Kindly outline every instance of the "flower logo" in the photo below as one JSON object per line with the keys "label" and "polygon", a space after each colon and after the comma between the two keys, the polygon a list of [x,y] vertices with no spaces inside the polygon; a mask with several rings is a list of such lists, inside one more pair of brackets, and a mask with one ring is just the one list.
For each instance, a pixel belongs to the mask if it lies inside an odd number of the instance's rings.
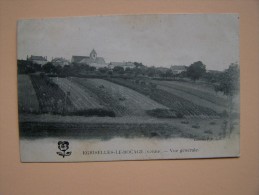
{"label": "flower logo", "polygon": [[70,156],[72,152],[70,151],[71,152],[66,152],[69,148],[69,142],[67,141],[59,141],[58,144],[58,149],[62,152],[58,152],[56,153],[64,158],[66,156]]}

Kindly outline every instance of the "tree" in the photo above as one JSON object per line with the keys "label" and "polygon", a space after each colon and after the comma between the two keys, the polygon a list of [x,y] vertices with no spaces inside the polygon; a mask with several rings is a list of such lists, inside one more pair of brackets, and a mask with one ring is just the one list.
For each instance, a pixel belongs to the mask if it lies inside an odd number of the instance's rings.
{"label": "tree", "polygon": [[170,69],[166,71],[165,76],[166,77],[173,77],[173,71]]}
{"label": "tree", "polygon": [[62,72],[62,67],[63,66],[59,65],[57,66],[56,67],[56,73],[59,74]]}
{"label": "tree", "polygon": [[239,76],[240,74],[240,70],[238,64],[234,63],[232,63],[229,67],[229,68],[224,71],[219,82],[219,84],[215,85],[215,91],[220,91],[224,93],[228,98],[228,112],[227,110],[228,116],[228,122],[230,134],[232,132],[233,128],[232,116],[233,108],[233,97],[237,94],[239,93],[239,88],[240,80]]}
{"label": "tree", "polygon": [[156,71],[155,67],[148,67],[145,72],[146,72],[146,74],[150,77],[154,77],[156,75]]}
{"label": "tree", "polygon": [[131,72],[131,68],[127,67],[126,66],[125,72]]}
{"label": "tree", "polygon": [[89,71],[93,71],[92,72],[96,70],[96,67],[92,66],[90,66],[89,69]]}
{"label": "tree", "polygon": [[141,63],[143,62],[138,63],[140,62],[134,62],[135,67],[138,68],[144,67],[145,66]]}
{"label": "tree", "polygon": [[191,78],[194,81],[198,80],[205,72],[206,74],[206,66],[200,61],[196,61],[198,62],[195,62],[188,67],[187,70],[187,76]]}
{"label": "tree", "polygon": [[104,74],[108,72],[110,70],[106,67],[101,67],[101,69],[100,67],[98,71]]}
{"label": "tree", "polygon": [[219,71],[214,71],[212,72],[206,72],[203,76],[204,79],[208,82],[214,84],[220,82],[221,78],[223,74],[223,72]]}
{"label": "tree", "polygon": [[113,71],[119,73],[119,74],[123,74],[124,72],[124,68],[120,66],[115,66],[113,69]]}
{"label": "tree", "polygon": [[46,63],[46,64],[42,66],[43,71],[47,73],[56,73],[56,67],[50,62]]}

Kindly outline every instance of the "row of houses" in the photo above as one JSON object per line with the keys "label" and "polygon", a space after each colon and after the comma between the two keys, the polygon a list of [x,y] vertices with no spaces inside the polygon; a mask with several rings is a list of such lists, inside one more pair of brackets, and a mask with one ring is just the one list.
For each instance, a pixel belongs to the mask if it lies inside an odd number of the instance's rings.
{"label": "row of houses", "polygon": [[[63,67],[63,66],[73,64],[87,64],[91,66],[96,67],[97,69],[106,67],[110,69],[112,69],[117,66],[121,67],[125,68],[123,69],[129,68],[131,69],[136,67],[136,65],[132,62],[112,62],[106,63],[103,57],[99,57],[98,58],[97,53],[94,49],[90,52],[90,56],[72,56],[71,61],[71,62],[64,58],[54,58],[50,61],[54,66],[58,66],[59,65]],[[27,60],[40,65],[42,66],[48,62],[47,57],[48,56],[38,56],[30,55],[32,56],[27,56]],[[178,74],[186,70],[188,66],[180,65],[173,65],[169,68],[172,70],[173,74]],[[160,67],[161,71],[166,71],[169,69],[167,68]]]}
{"label": "row of houses", "polygon": [[[55,58],[50,61],[54,66],[58,66],[59,65],[63,67],[63,66],[73,64],[87,64],[91,66],[96,67],[97,69],[106,67],[110,69],[112,69],[117,66],[123,67],[124,69],[129,68],[134,68],[136,67],[134,63],[130,62],[114,62],[106,63],[103,57],[99,57],[97,56],[97,52],[93,49],[90,53],[90,55],[88,56],[72,56],[71,61],[71,62],[64,58]],[[42,66],[48,63],[47,56],[36,56],[32,55],[30,56],[31,57],[27,56],[27,61],[31,61],[33,63],[38,64]]]}

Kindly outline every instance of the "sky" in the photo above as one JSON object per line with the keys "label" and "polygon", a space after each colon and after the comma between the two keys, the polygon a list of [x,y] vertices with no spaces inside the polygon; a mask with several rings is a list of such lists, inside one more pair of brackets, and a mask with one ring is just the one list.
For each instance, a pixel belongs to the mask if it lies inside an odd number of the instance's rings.
{"label": "sky", "polygon": [[19,20],[17,29],[18,37],[18,59],[26,59],[27,55],[32,55],[47,56],[49,60],[56,57],[63,57],[70,60],[73,55],[89,56],[90,52],[94,49],[99,57],[103,57],[107,63],[112,62],[120,62],[124,61],[141,62],[145,65],[150,66],[169,67],[172,65],[189,65],[197,61],[202,61],[209,70],[224,70],[232,63],[239,63],[239,14],[153,14],[149,15],[92,16],[84,17],[56,18],[50,19],[39,19]]}

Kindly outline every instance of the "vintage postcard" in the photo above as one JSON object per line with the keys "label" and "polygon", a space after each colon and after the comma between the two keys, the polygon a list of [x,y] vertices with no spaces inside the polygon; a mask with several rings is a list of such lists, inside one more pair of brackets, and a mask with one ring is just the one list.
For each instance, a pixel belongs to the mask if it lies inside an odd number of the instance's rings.
{"label": "vintage postcard", "polygon": [[239,14],[149,14],[140,15],[92,16],[63,18],[18,20],[17,27],[18,110],[19,116],[20,154],[22,162],[64,162],[167,159],[200,158],[239,157],[240,119],[240,96],[239,31]]}

